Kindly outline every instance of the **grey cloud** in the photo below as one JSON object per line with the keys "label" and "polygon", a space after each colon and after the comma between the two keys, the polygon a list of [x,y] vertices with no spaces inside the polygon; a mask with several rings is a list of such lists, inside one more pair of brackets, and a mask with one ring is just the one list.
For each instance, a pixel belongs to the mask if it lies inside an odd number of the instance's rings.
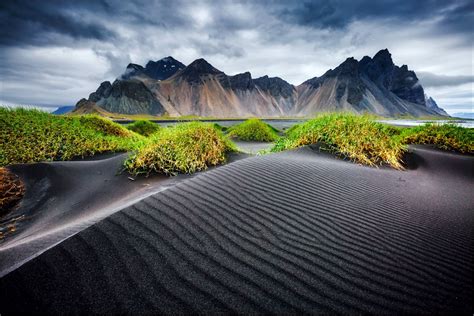
{"label": "grey cloud", "polygon": [[[0,2],[0,57],[4,62],[0,67],[1,76],[0,97],[11,101],[50,104],[74,104],[80,97],[87,96],[102,80],[112,80],[121,74],[130,61],[144,65],[150,59],[155,60],[165,56],[172,55],[186,64],[201,56],[226,73],[232,74],[249,70],[254,76],[276,75],[296,84],[336,66],[348,56],[372,55],[379,49],[388,47],[399,64],[406,63],[412,68],[429,69],[439,74],[465,70],[470,73],[466,65],[472,51],[472,33],[473,3],[467,0],[453,1],[429,0],[425,1],[397,0],[376,1],[364,0],[291,1],[285,0],[252,1],[224,0],[220,1],[158,0],[83,0],[79,1],[65,0],[5,0]],[[417,72],[425,86],[455,85],[473,81],[471,76],[458,76],[452,77],[429,74],[425,76]],[[39,63],[34,52],[49,48],[70,49],[59,61],[54,54],[45,57],[42,53],[43,62]],[[208,12],[211,18],[203,25],[199,25],[192,15],[200,10]],[[16,56],[16,48],[24,48],[24,54]],[[439,62],[442,55],[446,62]],[[69,58],[69,52],[77,52]],[[25,95],[24,90],[33,91]],[[73,91],[66,91],[69,85]]]}
{"label": "grey cloud", "polygon": [[452,86],[457,86],[468,83],[474,83],[474,76],[470,75],[470,76],[463,75],[457,76],[439,75],[428,72],[417,72],[418,77],[419,77],[422,84],[427,88],[431,87]]}
{"label": "grey cloud", "polygon": [[108,26],[108,21],[112,21],[125,24],[148,25],[166,28],[178,26],[186,26],[187,20],[179,9],[183,1],[148,1],[134,0],[130,1],[108,0],[95,1],[91,0],[72,1],[50,0],[39,1],[17,0],[8,0],[0,3],[0,45],[7,46],[38,45],[55,45],[67,42],[71,39],[86,39],[102,41],[111,41],[120,40],[120,34]]}
{"label": "grey cloud", "polygon": [[472,1],[458,3],[450,8],[442,15],[442,19],[440,23],[440,27],[437,29],[441,32],[458,32],[466,34],[472,40],[474,36],[474,2]]}
{"label": "grey cloud", "polygon": [[4,1],[0,6],[0,45],[16,46],[25,44],[30,45],[46,45],[52,43],[56,43],[61,41],[61,36],[58,35],[68,36],[74,39],[87,39],[108,40],[114,38],[116,34],[104,26],[98,23],[85,21],[79,17],[70,14],[68,10],[84,10],[94,12],[103,2],[83,2],[84,6],[77,6],[67,5],[67,2],[53,1],[21,1]]}
{"label": "grey cloud", "polygon": [[426,19],[439,18],[438,29],[439,32],[463,32],[472,31],[472,21],[474,9],[473,1],[467,0],[448,1],[440,0],[416,1],[404,0],[406,1],[394,0],[377,1],[355,0],[314,0],[312,1],[295,1],[291,5],[287,5],[284,1],[279,1],[279,5],[275,11],[281,18],[289,22],[318,28],[333,29],[346,28],[352,21],[380,19],[396,21],[398,23],[409,23]]}

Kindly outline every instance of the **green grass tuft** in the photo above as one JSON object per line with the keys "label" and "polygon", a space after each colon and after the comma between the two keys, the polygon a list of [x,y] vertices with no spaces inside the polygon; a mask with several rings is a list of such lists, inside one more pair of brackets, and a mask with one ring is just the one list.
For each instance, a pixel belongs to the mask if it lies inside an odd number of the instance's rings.
{"label": "green grass tuft", "polygon": [[18,163],[26,163],[53,160],[69,160],[76,157],[92,156],[97,153],[132,150],[138,148],[144,142],[144,138],[107,119],[91,116],[78,117],[56,116],[42,111],[27,109],[12,109],[0,107],[0,166]]}
{"label": "green grass tuft", "polygon": [[157,124],[147,120],[139,120],[127,125],[126,128],[134,132],[147,137],[156,132],[160,129],[160,126]]}
{"label": "green grass tuft", "polygon": [[228,130],[228,128],[217,123],[213,123],[213,127],[222,132],[224,132]]}
{"label": "green grass tuft", "polygon": [[401,141],[406,144],[429,144],[434,145],[438,148],[445,150],[450,150],[462,153],[474,153],[474,130],[469,128],[464,128],[452,123],[445,124],[428,123],[424,125],[402,130],[400,134]]}
{"label": "green grass tuft", "polygon": [[125,162],[125,167],[131,174],[149,174],[153,172],[173,175],[179,173],[193,173],[197,171],[204,170],[210,166],[217,165],[226,162],[226,153],[232,151],[236,151],[236,146],[211,124],[207,123],[192,122],[188,123],[177,124],[172,127],[162,129],[150,137],[150,143],[142,147]]}
{"label": "green grass tuft", "polygon": [[374,121],[372,117],[368,116],[359,116],[352,114],[339,114],[325,114],[294,127],[288,130],[285,137],[279,139],[271,151],[276,152],[316,143],[321,142],[332,152],[348,158],[358,163],[374,166],[385,163],[397,169],[402,169],[401,160],[405,147],[398,138],[392,137],[394,130],[388,126]]}
{"label": "green grass tuft", "polygon": [[249,119],[241,123],[233,126],[228,129],[228,136],[237,138],[244,141],[256,141],[269,142],[276,141],[279,137],[276,129],[264,122],[258,119]]}
{"label": "green grass tuft", "polygon": [[103,134],[103,135],[125,137],[129,137],[135,135],[129,131],[119,124],[114,122],[110,119],[109,119],[92,114],[89,114],[76,117],[64,117],[67,119],[73,120],[78,119],[83,126],[83,127],[91,129]]}

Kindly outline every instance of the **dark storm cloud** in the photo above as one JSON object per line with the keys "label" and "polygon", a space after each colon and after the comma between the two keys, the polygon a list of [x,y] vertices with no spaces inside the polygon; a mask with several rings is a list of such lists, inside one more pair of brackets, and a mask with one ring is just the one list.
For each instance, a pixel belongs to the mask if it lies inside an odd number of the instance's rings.
{"label": "dark storm cloud", "polygon": [[[164,29],[192,27],[191,22],[182,9],[194,3],[199,7],[199,2],[162,0],[151,1],[141,0],[99,0],[64,1],[58,0],[32,1],[25,0],[7,1],[0,3],[0,45],[50,45],[77,39],[87,39],[105,41],[120,40],[120,33],[107,25],[109,21],[137,26],[154,26]],[[341,29],[346,27],[352,22],[361,20],[378,19],[394,20],[398,23],[407,23],[437,17],[438,32],[463,32],[472,37],[474,12],[474,2],[467,0],[450,1],[440,0],[415,1],[409,0],[387,0],[383,1],[349,0],[277,1],[251,2],[245,1],[226,1],[202,2],[215,12],[212,33],[231,36],[233,31],[257,26],[266,20],[245,20],[236,18],[236,12],[226,9],[227,4],[232,3],[251,8],[255,13],[268,12],[286,23],[324,29]],[[268,34],[269,38],[274,34]],[[229,53],[235,54],[234,50]]]}
{"label": "dark storm cloud", "polygon": [[0,44],[5,45],[43,45],[55,43],[62,40],[58,35],[68,36],[74,39],[88,39],[107,40],[115,36],[114,32],[97,23],[82,21],[80,17],[69,15],[68,10],[74,9],[94,12],[95,10],[104,11],[107,5],[103,2],[83,2],[77,1],[82,5],[73,5],[58,1],[23,1],[5,1],[0,4]]}
{"label": "dark storm cloud", "polygon": [[36,45],[57,45],[63,42],[70,43],[70,40],[83,39],[106,41],[112,41],[120,39],[120,34],[106,25],[110,21],[127,24],[146,25],[152,25],[165,28],[180,25],[185,25],[186,21],[185,17],[179,14],[179,10],[175,10],[179,5],[181,1],[170,1],[152,2],[139,0],[129,1],[109,0],[95,1],[91,0],[71,1],[52,0],[42,1],[14,0],[8,1],[0,2],[0,45],[9,46]]}
{"label": "dark storm cloud", "polygon": [[440,0],[414,1],[410,0],[401,1],[397,0],[374,1],[360,0],[316,0],[314,1],[296,1],[291,5],[286,5],[285,2],[277,2],[280,4],[275,11],[283,19],[290,22],[317,28],[327,28],[331,29],[344,28],[354,21],[372,19],[381,19],[394,20],[400,23],[409,23],[420,20],[438,17],[439,21],[440,31],[456,31],[467,32],[472,30],[474,3],[469,0],[450,1]]}

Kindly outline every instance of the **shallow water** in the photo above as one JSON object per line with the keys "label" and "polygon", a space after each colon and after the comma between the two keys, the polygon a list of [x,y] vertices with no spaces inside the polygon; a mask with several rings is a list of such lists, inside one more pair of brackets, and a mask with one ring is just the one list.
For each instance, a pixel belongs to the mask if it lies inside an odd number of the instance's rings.
{"label": "shallow water", "polygon": [[400,120],[396,119],[398,120],[379,120],[379,122],[388,124],[392,125],[407,126],[417,126],[425,124],[431,122],[441,124],[454,123],[462,127],[470,128],[474,128],[474,121],[472,120],[433,120],[435,121],[429,120],[404,120],[400,119]]}
{"label": "shallow water", "polygon": [[[266,122],[274,127],[279,130],[285,130],[296,124],[297,124],[307,120],[303,119],[280,120],[274,120],[262,119]],[[242,123],[245,119],[240,120],[209,120],[204,122],[211,123],[216,123],[222,126],[227,127]],[[162,127],[171,126],[176,124],[180,121],[154,121]]]}
{"label": "shallow water", "polygon": [[[453,123],[457,124],[460,126],[468,128],[474,128],[474,120],[414,120],[395,119],[391,120],[378,120],[379,122],[399,126],[417,126],[422,125],[426,123],[433,122],[440,124]],[[296,124],[306,121],[306,119],[284,119],[280,120],[276,119],[263,119],[263,120],[277,129],[282,131],[287,129],[291,127]],[[220,125],[225,127],[229,127],[240,123],[246,120],[244,119],[240,120],[209,120],[204,122],[212,123],[216,123]],[[169,121],[158,120],[153,121],[163,127],[172,126],[176,124],[184,121]],[[133,121],[117,121],[122,124],[127,124]]]}

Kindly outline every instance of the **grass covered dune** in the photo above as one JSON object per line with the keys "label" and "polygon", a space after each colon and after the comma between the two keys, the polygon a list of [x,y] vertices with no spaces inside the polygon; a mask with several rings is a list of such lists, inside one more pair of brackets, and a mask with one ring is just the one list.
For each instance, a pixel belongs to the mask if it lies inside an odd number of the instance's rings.
{"label": "grass covered dune", "polygon": [[271,150],[275,152],[317,143],[322,143],[332,152],[348,157],[356,162],[368,165],[378,165],[386,163],[397,169],[402,169],[401,160],[404,151],[404,147],[400,139],[393,137],[394,132],[392,127],[376,122],[369,116],[360,116],[349,114],[327,114],[317,118],[296,126],[287,132],[286,137],[279,140]]}
{"label": "grass covered dune", "polygon": [[132,132],[113,121],[92,115],[80,116],[56,116],[41,111],[28,109],[10,109],[0,107],[0,166],[21,163],[25,163],[55,160],[68,160],[78,157],[91,156],[103,152],[126,151],[134,150],[143,144],[144,137]]}
{"label": "grass covered dune", "polygon": [[128,125],[125,127],[130,130],[144,136],[149,136],[154,133],[158,131],[161,127],[159,125],[150,121],[144,120],[138,120]]}
{"label": "grass covered dune", "polygon": [[156,133],[151,136],[147,145],[142,147],[125,162],[126,169],[131,173],[135,174],[155,172],[167,174],[186,173],[192,173],[205,169],[209,166],[214,166],[222,163],[226,161],[226,154],[232,151],[236,151],[235,145],[229,140],[217,129],[212,124],[196,122],[178,124],[172,127],[161,129]]}
{"label": "grass covered dune", "polygon": [[138,121],[125,127],[108,119],[90,115],[80,116],[56,116],[38,110],[14,109],[0,108],[0,166],[15,164],[57,160],[69,160],[79,157],[92,156],[99,153],[128,151],[132,153],[129,159],[125,162],[124,166],[129,172],[134,174],[155,172],[164,174],[191,173],[225,162],[227,153],[236,149],[232,142],[210,123],[195,122],[178,124],[174,127],[160,128],[157,124],[147,121]]}
{"label": "grass covered dune", "polygon": [[279,138],[277,130],[268,124],[258,119],[249,119],[241,123],[233,126],[229,128],[227,132],[229,137],[234,137],[240,140],[245,141],[252,141],[271,142],[276,140]]}
{"label": "grass covered dune", "polygon": [[396,169],[403,169],[403,156],[408,144],[431,144],[441,149],[469,153],[474,153],[474,131],[451,124],[439,125],[434,123],[418,127],[401,129],[377,122],[370,116],[360,116],[344,113],[321,115],[304,123],[292,127],[281,138],[274,128],[258,119],[249,119],[226,130],[216,124],[198,122],[180,123],[173,127],[163,128],[149,121],[137,121],[125,127],[110,120],[96,116],[57,116],[35,110],[0,108],[0,167],[13,164],[57,160],[70,160],[76,157],[92,156],[99,153],[127,151],[132,153],[123,166],[131,173],[135,174],[156,172],[165,174],[192,173],[225,162],[225,157],[228,152],[237,150],[228,137],[246,141],[277,141],[271,151],[277,152],[317,143],[321,143],[325,149],[356,162],[372,166],[386,164]]}
{"label": "grass covered dune", "polygon": [[430,123],[425,125],[411,128],[398,128],[377,122],[371,116],[365,115],[361,116],[347,113],[335,113],[333,114],[325,114],[301,124],[295,125],[287,131],[285,137],[279,139],[270,151],[277,152],[317,143],[322,143],[324,149],[359,163],[371,166],[386,164],[396,169],[403,169],[403,155],[409,144],[428,144],[444,150],[450,150],[462,153],[474,153],[474,130],[457,126],[453,124],[442,124]]}

